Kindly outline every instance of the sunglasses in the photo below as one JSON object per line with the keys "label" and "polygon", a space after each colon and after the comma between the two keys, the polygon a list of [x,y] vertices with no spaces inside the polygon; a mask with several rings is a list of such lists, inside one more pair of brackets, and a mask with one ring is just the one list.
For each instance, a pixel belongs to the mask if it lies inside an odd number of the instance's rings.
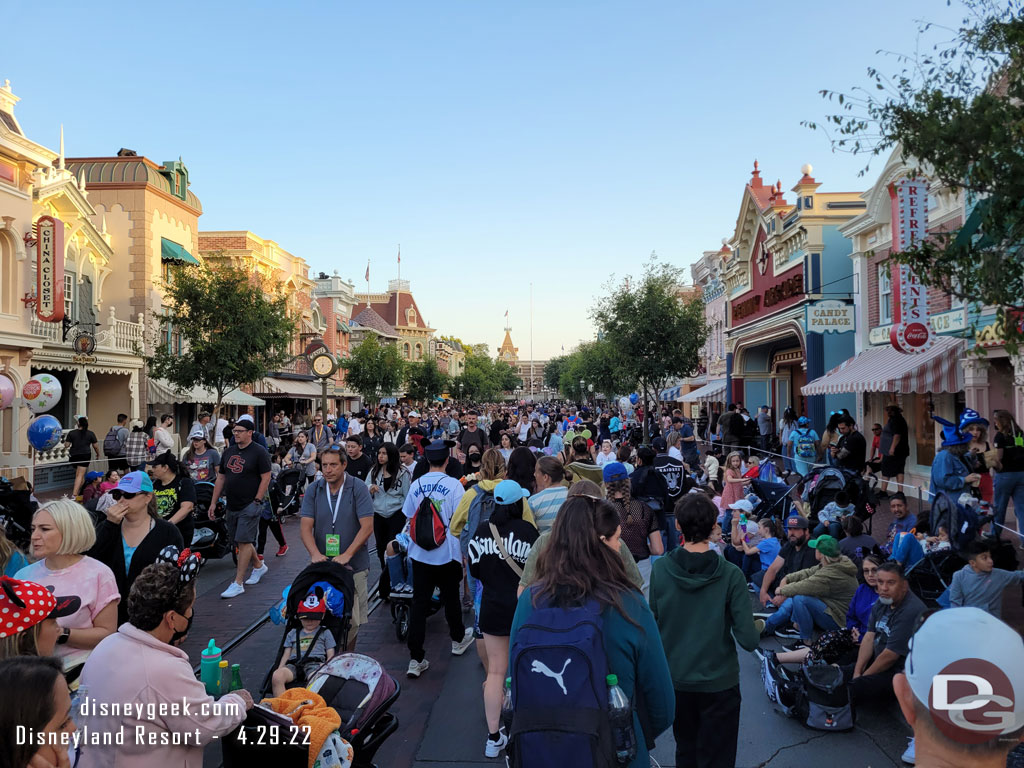
{"label": "sunglasses", "polygon": [[111,491],[111,495],[113,499],[118,501],[123,499],[128,500],[134,499],[138,494],[137,492],[127,492],[115,489]]}

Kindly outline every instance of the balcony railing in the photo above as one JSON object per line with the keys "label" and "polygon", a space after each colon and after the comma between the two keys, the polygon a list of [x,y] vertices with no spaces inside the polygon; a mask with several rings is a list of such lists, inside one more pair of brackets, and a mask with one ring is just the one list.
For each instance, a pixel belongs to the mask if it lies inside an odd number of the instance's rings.
{"label": "balcony railing", "polygon": [[[47,451],[40,451],[36,453],[35,464],[40,465],[66,463],[69,458],[70,444],[64,442],[62,437],[62,441],[52,448]],[[66,436],[70,430],[64,429],[63,436]]]}
{"label": "balcony railing", "polygon": [[[107,317],[104,322],[98,325],[96,335],[96,345],[98,351],[133,354],[143,346],[144,334],[144,316],[140,313],[135,321],[117,319],[115,307],[111,305]],[[31,320],[31,332],[42,339],[47,343],[55,346],[72,347],[73,333],[67,341],[62,340],[62,325],[58,322],[44,322],[33,316]]]}

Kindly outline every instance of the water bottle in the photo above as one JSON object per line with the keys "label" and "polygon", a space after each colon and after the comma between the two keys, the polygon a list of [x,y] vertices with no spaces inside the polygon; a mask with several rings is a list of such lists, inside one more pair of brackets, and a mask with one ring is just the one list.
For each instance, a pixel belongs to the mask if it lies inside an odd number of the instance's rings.
{"label": "water bottle", "polygon": [[218,673],[218,688],[217,695],[222,695],[228,693],[230,689],[230,682],[231,682],[229,665],[227,660],[222,660],[219,662]]}
{"label": "water bottle", "polygon": [[201,661],[200,678],[204,685],[208,694],[215,696],[220,693],[220,671],[219,666],[221,659],[222,653],[221,649],[216,646],[214,639],[210,639],[208,646],[201,654]]}
{"label": "water bottle", "polygon": [[632,705],[618,684],[617,676],[611,673],[606,679],[609,690],[609,717],[617,760],[620,765],[627,765],[634,760],[637,754],[637,747],[633,723]]}
{"label": "water bottle", "polygon": [[507,736],[511,733],[511,725],[514,713],[512,700],[511,683],[511,677],[505,679],[505,685],[501,713],[501,722]]}
{"label": "water bottle", "polygon": [[234,691],[242,689],[243,687],[240,670],[240,664],[233,664],[231,667],[230,691]]}

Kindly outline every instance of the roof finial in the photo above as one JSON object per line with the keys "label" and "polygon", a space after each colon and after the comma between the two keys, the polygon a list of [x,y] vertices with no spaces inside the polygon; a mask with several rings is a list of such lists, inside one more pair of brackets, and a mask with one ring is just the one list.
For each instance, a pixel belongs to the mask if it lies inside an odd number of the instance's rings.
{"label": "roof finial", "polygon": [[61,124],[60,129],[59,154],[59,161],[58,168],[63,171],[65,167],[65,152],[64,137],[63,124]]}

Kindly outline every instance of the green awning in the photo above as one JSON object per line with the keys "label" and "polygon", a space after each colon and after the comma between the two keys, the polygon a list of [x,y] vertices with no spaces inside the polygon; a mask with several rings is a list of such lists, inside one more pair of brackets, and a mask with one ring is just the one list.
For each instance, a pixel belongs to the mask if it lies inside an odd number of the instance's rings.
{"label": "green awning", "polygon": [[179,244],[165,238],[161,238],[161,257],[163,261],[177,261],[185,264],[194,265],[200,265],[199,261]]}

